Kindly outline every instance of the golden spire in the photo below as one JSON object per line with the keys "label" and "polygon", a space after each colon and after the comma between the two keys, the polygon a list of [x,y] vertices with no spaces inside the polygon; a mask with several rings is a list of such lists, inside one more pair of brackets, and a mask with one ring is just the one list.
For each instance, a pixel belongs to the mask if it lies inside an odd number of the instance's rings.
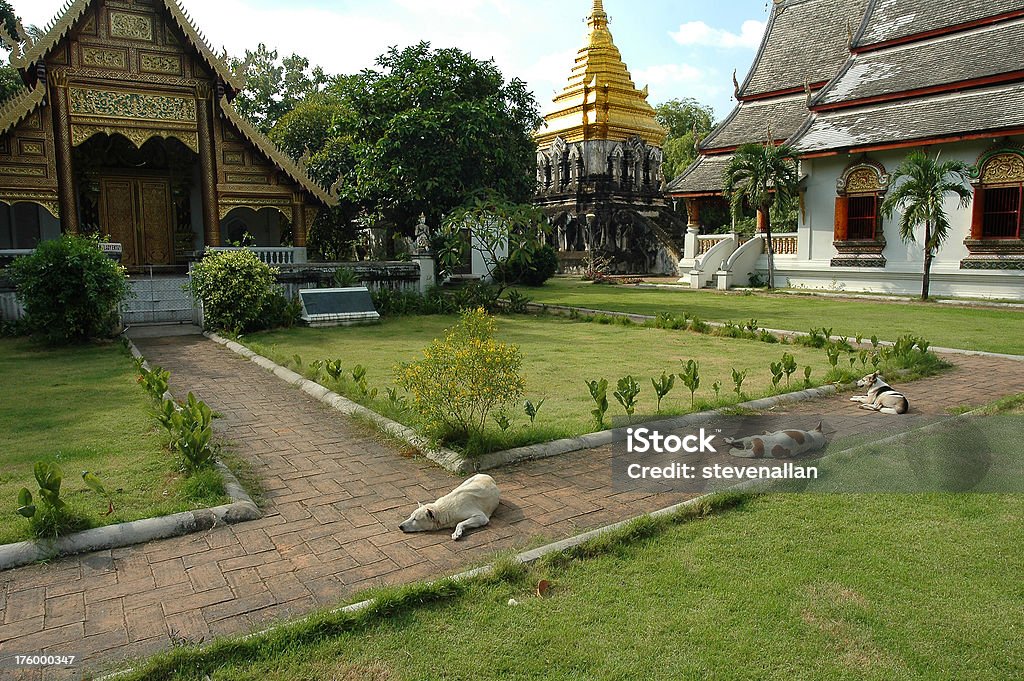
{"label": "golden spire", "polygon": [[608,28],[609,19],[601,0],[593,0],[593,7],[587,22],[589,31],[586,45],[579,50],[566,88],[554,98],[555,108],[545,118],[545,125],[534,134],[539,146],[545,147],[559,135],[568,142],[584,140],[624,140],[638,135],[651,145],[661,147],[668,132],[655,120],[655,111],[647,101],[646,87],[644,91],[637,89]]}

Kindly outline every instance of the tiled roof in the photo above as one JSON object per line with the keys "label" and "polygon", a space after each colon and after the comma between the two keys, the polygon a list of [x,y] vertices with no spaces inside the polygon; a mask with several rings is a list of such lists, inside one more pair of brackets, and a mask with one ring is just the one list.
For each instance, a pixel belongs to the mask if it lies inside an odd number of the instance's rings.
{"label": "tiled roof", "polygon": [[850,32],[860,24],[869,0],[788,0],[774,5],[762,44],[750,72],[740,90],[741,98],[803,86],[805,82],[818,83],[832,79],[849,54],[848,43]]}
{"label": "tiled roof", "polygon": [[971,0],[967,2],[944,3],[933,0],[872,0],[867,19],[854,39],[854,47],[863,47],[878,43],[901,39],[922,33],[943,29],[953,24],[964,24],[1023,9],[1024,5],[1020,0]]}
{"label": "tiled roof", "polygon": [[765,140],[769,125],[774,139],[784,139],[795,133],[808,115],[806,94],[800,93],[795,95],[748,102],[741,102],[725,120],[717,126],[701,144],[701,149],[710,150],[735,146],[746,143]]}
{"label": "tiled roof", "polygon": [[722,179],[725,169],[733,157],[732,153],[718,155],[702,155],[682,173],[668,185],[667,190],[668,194],[683,193],[709,193],[722,191]]}
{"label": "tiled roof", "polygon": [[900,101],[864,107],[815,114],[789,142],[800,152],[839,151],[883,144],[1012,129],[1024,127],[1024,82]]}
{"label": "tiled roof", "polygon": [[1024,70],[1024,19],[933,39],[856,55],[846,65],[840,75],[817,96],[813,104],[820,105],[869,98]]}

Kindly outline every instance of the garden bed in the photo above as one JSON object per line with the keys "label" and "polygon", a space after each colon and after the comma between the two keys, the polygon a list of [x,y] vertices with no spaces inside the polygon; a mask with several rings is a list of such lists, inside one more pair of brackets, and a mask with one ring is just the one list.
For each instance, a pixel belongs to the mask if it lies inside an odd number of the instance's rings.
{"label": "garden bed", "polygon": [[[526,387],[524,399],[506,414],[511,425],[503,431],[495,419],[487,426],[484,451],[467,452],[473,456],[583,435],[600,429],[591,413],[595,406],[585,381],[607,378],[609,407],[604,427],[625,424],[625,410],[611,397],[619,378],[634,375],[641,389],[638,406],[631,422],[657,420],[741,403],[753,399],[829,384],[837,376],[824,349],[791,344],[768,343],[742,338],[728,338],[666,328],[653,328],[621,323],[587,323],[541,316],[514,315],[498,317],[498,338],[519,346],[524,358],[523,371]],[[292,329],[249,335],[242,340],[250,349],[388,417],[414,429],[421,429],[420,416],[406,405],[393,380],[396,365],[420,358],[423,348],[457,321],[453,316],[392,318],[377,326],[327,329]],[[679,378],[659,409],[651,380],[660,380],[662,373],[680,373],[689,359],[699,360],[701,381],[693,397]],[[770,364],[779,362],[784,353],[791,355],[798,371],[774,385]],[[871,369],[855,354],[844,355],[839,373],[845,378]],[[337,359],[345,369],[337,380],[325,374],[320,362]],[[544,402],[533,424],[524,411],[525,399],[537,404],[542,398]],[[350,374],[360,367],[365,371],[365,383],[361,387]],[[747,373],[737,394],[732,371]],[[804,380],[804,368],[811,367],[810,382]]]}
{"label": "garden bed", "polygon": [[[5,445],[0,453],[0,498],[6,499],[11,512],[0,514],[0,545],[32,538],[28,521],[13,513],[20,488],[37,489],[32,469],[37,460],[58,464],[65,474],[60,496],[73,514],[84,519],[82,530],[218,506],[231,501],[216,470],[189,478],[178,472],[152,417],[152,401],[137,383],[132,358],[119,342],[59,349],[41,348],[24,340],[1,339],[0,344],[0,401],[5,405],[0,415],[0,432],[4,433]],[[81,478],[82,471],[95,472],[111,496],[115,511],[107,516],[107,501],[86,487]]]}

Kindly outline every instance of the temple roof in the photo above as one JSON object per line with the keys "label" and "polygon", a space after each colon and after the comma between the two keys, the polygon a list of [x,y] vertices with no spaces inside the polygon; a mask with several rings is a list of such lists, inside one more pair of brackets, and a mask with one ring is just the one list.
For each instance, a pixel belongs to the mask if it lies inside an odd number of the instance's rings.
{"label": "temple roof", "polygon": [[701,144],[701,150],[710,150],[734,147],[745,143],[765,140],[770,126],[773,141],[784,140],[798,130],[808,114],[806,93],[740,103],[724,121],[715,128]]}
{"label": "temple roof", "polygon": [[833,82],[829,83],[815,99],[811,106],[835,105],[862,99],[894,96],[902,92],[925,89],[971,80],[988,78],[1024,70],[1024,59],[1021,55],[1021,47],[1024,43],[1024,19],[931,39],[854,55]]}
{"label": "temple roof", "polygon": [[825,151],[847,152],[874,146],[956,137],[989,132],[996,136],[1014,130],[1024,129],[1024,82],[994,87],[922,97],[876,105],[818,113],[789,141],[799,152],[806,153]]}
{"label": "temple roof", "polygon": [[20,92],[7,100],[0,107],[0,135],[6,134],[19,123],[27,117],[45,102],[47,87],[38,85],[33,88],[25,88]]}
{"label": "temple roof", "polygon": [[753,65],[740,89],[740,99],[804,86],[805,83],[820,84],[832,78],[849,55],[848,44],[850,34],[860,22],[869,0],[784,0],[773,5],[765,34]]}
{"label": "temple roof", "polygon": [[[11,63],[25,73],[33,65],[45,59],[76,24],[95,0],[70,0],[61,13],[44,28],[44,34],[37,40],[29,44],[22,55],[12,52]],[[211,49],[202,33],[194,26],[189,16],[180,6],[176,0],[162,0],[163,4],[176,24],[218,78],[235,91],[242,89],[242,85],[227,64]]]}
{"label": "temple roof", "polygon": [[734,156],[728,153],[724,154],[699,156],[694,162],[667,186],[667,193],[683,192],[695,194],[703,193],[710,194],[722,192],[723,175],[726,168]]}
{"label": "temple roof", "polygon": [[872,0],[869,9],[869,13],[853,41],[853,48],[861,48],[880,43],[903,40],[915,35],[944,31],[952,27],[981,21],[1002,15],[1024,12],[1021,0],[974,0],[952,4],[927,0]]}
{"label": "temple roof", "polygon": [[625,140],[638,135],[650,145],[661,147],[668,132],[657,122],[655,110],[647,101],[647,93],[637,89],[608,28],[609,17],[604,10],[602,0],[594,0],[593,10],[588,20],[589,32],[586,45],[579,50],[567,86],[554,100],[554,110],[545,117],[545,124],[534,134],[537,145],[544,147],[560,136],[568,142],[584,140]]}

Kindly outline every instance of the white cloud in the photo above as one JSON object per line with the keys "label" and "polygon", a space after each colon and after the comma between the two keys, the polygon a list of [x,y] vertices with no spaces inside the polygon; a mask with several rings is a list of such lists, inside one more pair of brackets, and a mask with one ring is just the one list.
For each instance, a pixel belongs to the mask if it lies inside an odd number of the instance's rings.
{"label": "white cloud", "polygon": [[759,46],[766,26],[765,22],[754,20],[743,21],[739,34],[732,33],[726,30],[714,28],[702,21],[693,21],[682,24],[678,31],[669,33],[671,37],[682,46],[705,46],[725,48],[742,48],[755,49]]}
{"label": "white cloud", "polygon": [[712,101],[724,95],[727,90],[723,84],[720,74],[716,69],[701,68],[688,64],[663,64],[635,70],[635,82],[641,90],[645,84],[649,86],[649,100],[653,105],[677,97],[693,97],[706,102]]}

